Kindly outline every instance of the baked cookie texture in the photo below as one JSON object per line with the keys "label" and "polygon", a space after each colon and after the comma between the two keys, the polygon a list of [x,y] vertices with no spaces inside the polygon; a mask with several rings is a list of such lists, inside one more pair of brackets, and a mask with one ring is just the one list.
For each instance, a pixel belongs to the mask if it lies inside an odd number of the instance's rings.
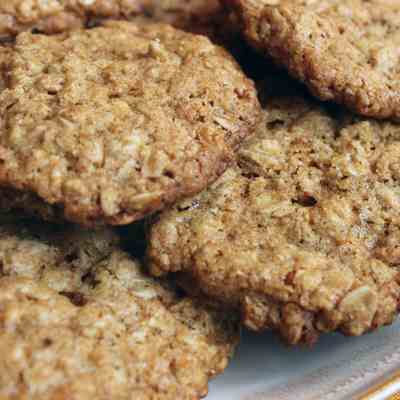
{"label": "baked cookie texture", "polygon": [[[103,7],[99,8],[99,13],[106,11],[104,7],[107,3],[111,6],[110,2],[105,1],[57,0],[50,0],[46,1],[38,0],[7,0],[0,3],[0,37],[12,36],[24,30],[35,30],[48,33],[60,32],[69,29],[77,28],[83,25],[86,14],[90,12],[91,4],[102,3]],[[108,7],[108,12],[116,11],[118,5],[116,0],[114,7]]]}
{"label": "baked cookie texture", "polygon": [[286,67],[292,75],[306,84],[313,94],[324,100],[333,100],[346,106],[358,113],[379,118],[400,118],[400,86],[399,82],[400,62],[398,50],[400,43],[400,2],[393,0],[321,0],[280,0],[274,1],[252,0],[224,0],[236,10],[246,37],[257,48],[269,56],[277,63]]}
{"label": "baked cookie texture", "polygon": [[45,1],[39,0],[7,0],[0,3],[0,37],[12,36],[22,31],[31,30],[46,33],[57,33],[86,26],[104,19],[150,19],[154,21],[165,22],[186,30],[209,34],[213,37],[226,36],[220,24],[226,20],[226,13],[218,0],[49,0]]}
{"label": "baked cookie texture", "polygon": [[4,64],[3,76],[6,88],[0,93],[0,186],[22,192],[24,196],[30,195],[27,205],[42,201],[53,206],[69,220],[88,225],[104,223],[115,224],[129,223],[159,209],[181,197],[198,192],[219,176],[232,160],[234,151],[241,140],[252,132],[258,118],[260,109],[254,84],[247,79],[228,53],[204,37],[183,32],[162,24],[136,24],[125,22],[109,22],[105,27],[76,31],[54,36],[20,33]]}
{"label": "baked cookie texture", "polygon": [[147,19],[167,23],[183,30],[205,35],[219,42],[229,44],[237,33],[236,26],[231,15],[219,0],[140,0],[140,13],[136,13],[136,19]]}
{"label": "baked cookie texture", "polygon": [[207,380],[224,369],[237,341],[236,323],[229,318],[178,294],[172,284],[155,281],[144,273],[140,264],[118,248],[112,232],[105,230],[87,232],[75,227],[61,228],[19,222],[0,226],[0,383],[0,397],[10,399],[135,399],[198,399],[207,393]]}
{"label": "baked cookie texture", "polygon": [[347,335],[360,335],[392,322],[400,308],[400,277],[398,266],[400,259],[400,124],[361,118],[331,107],[325,107],[293,91],[285,94],[269,94],[262,121],[255,135],[242,146],[238,154],[237,166],[230,168],[210,188],[162,213],[150,228],[148,253],[153,275],[176,274],[190,293],[200,292],[241,310],[243,322],[249,328],[258,331],[269,329],[277,330],[289,344],[314,343],[321,333],[339,330]]}

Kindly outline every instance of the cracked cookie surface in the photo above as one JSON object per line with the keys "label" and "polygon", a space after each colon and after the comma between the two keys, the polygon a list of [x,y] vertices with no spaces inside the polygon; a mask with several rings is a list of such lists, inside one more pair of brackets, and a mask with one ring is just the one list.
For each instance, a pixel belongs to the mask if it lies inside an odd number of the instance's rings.
{"label": "cracked cookie surface", "polygon": [[336,108],[326,108],[290,90],[285,94],[268,94],[262,122],[255,134],[239,149],[237,166],[229,169],[210,188],[166,211],[156,220],[149,233],[150,244],[149,255],[153,274],[162,275],[171,272],[178,274],[186,289],[193,292],[199,291],[241,310],[244,323],[253,330],[275,329],[291,344],[315,342],[321,333],[338,330],[348,335],[359,335],[391,322],[398,313],[400,300],[400,276],[398,268],[400,260],[400,125],[357,117]]}
{"label": "cracked cookie surface", "polygon": [[76,227],[50,227],[41,223],[17,222],[2,222],[0,229],[0,364],[0,397],[10,399],[103,399],[179,399],[192,400],[206,395],[208,379],[225,368],[237,340],[236,324],[227,317],[178,294],[172,285],[164,281],[156,281],[146,275],[138,262],[119,249],[114,234],[109,230],[85,231]]}
{"label": "cracked cookie surface", "polygon": [[185,33],[163,24],[136,24],[125,22],[110,22],[105,27],[76,31],[54,36],[19,34],[15,45],[4,53],[10,55],[5,63],[5,88],[0,95],[0,185],[29,194],[27,204],[42,201],[51,205],[68,219],[86,225],[103,223],[126,224],[157,210],[181,197],[198,192],[223,172],[233,158],[234,149],[253,129],[259,114],[259,107],[254,84],[247,79],[228,53],[204,37]]}
{"label": "cracked cookie surface", "polygon": [[225,0],[235,8],[240,19],[243,31],[253,45],[271,57],[277,63],[286,67],[292,75],[305,83],[315,95],[324,100],[332,100],[344,104],[360,114],[382,118],[391,117],[400,118],[400,59],[398,50],[400,42],[400,2],[393,0],[321,0],[280,0],[274,1],[252,0]]}

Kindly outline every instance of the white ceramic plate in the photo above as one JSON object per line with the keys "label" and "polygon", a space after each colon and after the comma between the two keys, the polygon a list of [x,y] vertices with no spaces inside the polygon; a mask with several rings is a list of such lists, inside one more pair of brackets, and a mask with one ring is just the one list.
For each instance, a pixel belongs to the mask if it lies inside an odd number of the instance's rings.
{"label": "white ceramic plate", "polygon": [[391,383],[364,397],[370,388],[388,380],[396,371],[400,371],[400,321],[394,325],[358,338],[348,338],[337,334],[322,336],[318,344],[311,349],[299,348],[287,348],[272,334],[257,335],[247,332],[243,334],[242,343],[231,365],[224,374],[211,383],[208,400],[322,400],[362,399],[381,400],[400,390],[400,380],[391,378]]}

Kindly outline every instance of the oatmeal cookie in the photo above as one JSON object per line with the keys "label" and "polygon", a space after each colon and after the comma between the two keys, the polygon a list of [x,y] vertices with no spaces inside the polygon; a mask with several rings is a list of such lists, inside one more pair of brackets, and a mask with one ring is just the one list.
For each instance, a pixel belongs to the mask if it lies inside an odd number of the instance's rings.
{"label": "oatmeal cookie", "polygon": [[23,192],[27,207],[39,201],[49,204],[68,219],[83,224],[127,224],[161,208],[181,197],[199,192],[222,173],[231,161],[235,149],[242,139],[252,132],[260,112],[255,88],[226,51],[210,42],[206,37],[190,34],[162,24],[135,24],[127,22],[109,22],[107,26],[50,36],[21,33],[11,51],[5,67],[5,88],[0,95],[0,186]]}
{"label": "oatmeal cookie", "polygon": [[80,400],[93,399],[194,400],[206,395],[208,379],[225,368],[237,340],[236,324],[226,316],[180,295],[171,284],[148,277],[138,262],[132,259],[115,245],[112,232],[104,230],[87,232],[75,227],[51,227],[23,222],[0,226],[0,382],[0,398],[20,400],[73,399]]}
{"label": "oatmeal cookie", "polygon": [[163,213],[150,229],[149,255],[153,274],[157,276],[172,272],[179,276],[187,289],[194,292],[199,291],[240,309],[245,326],[257,331],[275,329],[291,344],[315,342],[321,333],[339,330],[347,335],[359,335],[390,323],[398,313],[400,301],[400,163],[400,124],[361,118],[334,107],[326,107],[293,91],[293,93],[269,95],[262,122],[255,135],[240,148],[236,166],[229,169],[210,188]]}
{"label": "oatmeal cookie", "polygon": [[39,0],[8,0],[0,3],[0,37],[6,37],[13,36],[20,32],[29,30],[46,33],[58,33],[90,25],[108,18],[133,20],[140,19],[150,19],[154,21],[169,23],[176,27],[209,35],[213,37],[226,36],[225,32],[229,27],[226,13],[218,0],[49,0],[45,1]]}
{"label": "oatmeal cookie", "polygon": [[393,0],[280,0],[274,1],[252,0],[224,0],[235,8],[245,34],[252,44],[280,64],[286,67],[292,75],[306,84],[313,94],[324,100],[332,100],[345,105],[360,114],[381,118],[391,117],[400,118],[400,59],[398,50],[400,45],[400,2]]}

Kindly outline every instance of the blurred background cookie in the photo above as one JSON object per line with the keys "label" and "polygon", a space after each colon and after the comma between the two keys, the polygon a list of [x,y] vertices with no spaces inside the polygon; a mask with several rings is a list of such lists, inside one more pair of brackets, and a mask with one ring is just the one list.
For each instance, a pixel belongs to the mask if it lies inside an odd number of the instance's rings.
{"label": "blurred background cookie", "polygon": [[46,1],[36,0],[11,0],[0,3],[0,37],[13,36],[20,32],[28,30],[50,34],[58,33],[99,23],[103,20],[113,18],[111,19],[149,20],[168,23],[176,27],[200,33],[204,33],[214,37],[227,37],[227,27],[221,29],[221,23],[227,18],[227,14],[218,0],[89,0],[50,0]]}
{"label": "blurred background cookie", "polygon": [[398,49],[400,42],[400,3],[395,0],[384,1],[380,0],[365,1],[359,0],[326,1],[304,0],[280,0],[274,1],[252,0],[224,0],[234,9],[241,22],[242,29],[249,42],[277,63],[287,68],[291,75],[305,83],[314,95],[323,100],[332,100],[345,105],[360,114],[379,118],[400,117],[400,61]]}

